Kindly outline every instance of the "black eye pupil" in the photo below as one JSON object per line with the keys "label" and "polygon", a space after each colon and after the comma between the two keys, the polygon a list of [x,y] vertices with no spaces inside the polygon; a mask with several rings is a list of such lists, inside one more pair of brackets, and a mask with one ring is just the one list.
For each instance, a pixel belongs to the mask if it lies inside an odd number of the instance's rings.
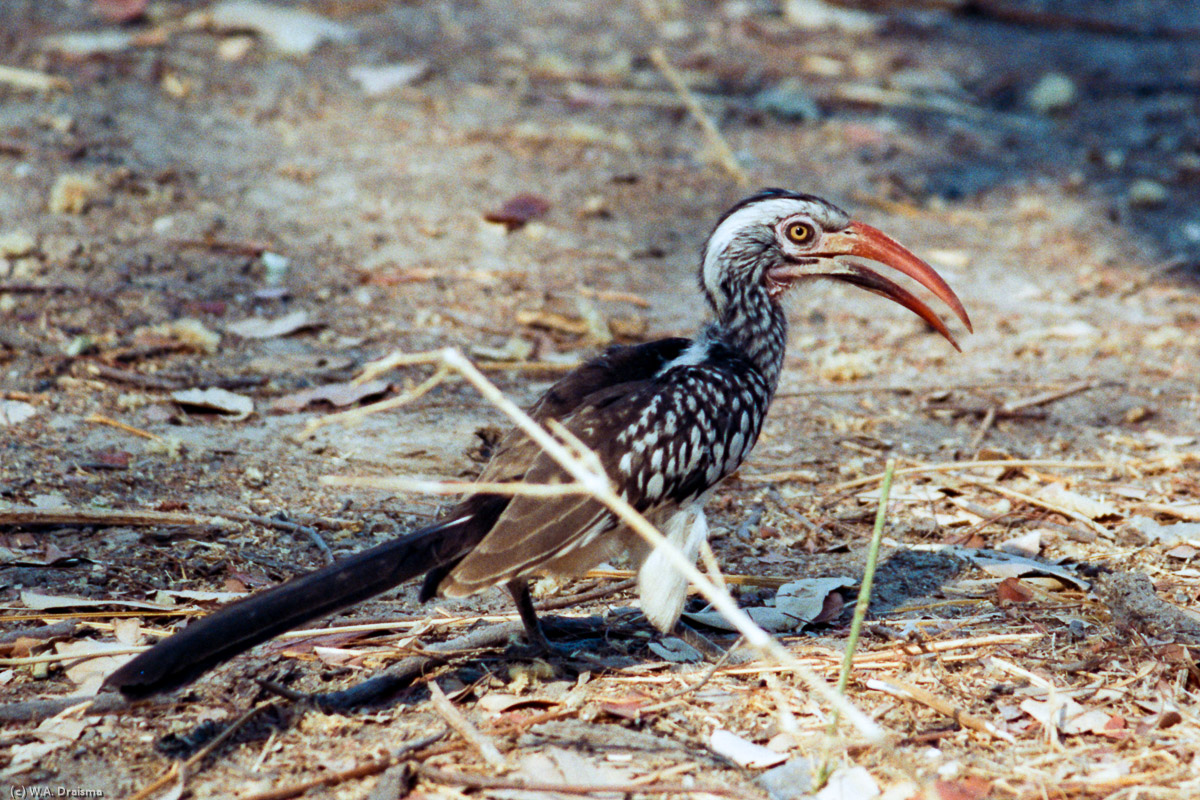
{"label": "black eye pupil", "polygon": [[806,240],[809,236],[809,231],[808,227],[802,224],[795,224],[790,228],[789,235],[794,241],[801,242]]}

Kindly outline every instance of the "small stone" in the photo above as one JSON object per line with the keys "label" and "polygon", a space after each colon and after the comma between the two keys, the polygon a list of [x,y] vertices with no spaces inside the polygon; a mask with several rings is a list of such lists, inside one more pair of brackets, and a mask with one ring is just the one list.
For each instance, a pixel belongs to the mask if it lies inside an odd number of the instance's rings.
{"label": "small stone", "polygon": [[1123,421],[1127,424],[1136,424],[1145,420],[1152,416],[1154,412],[1150,409],[1143,406],[1137,406],[1126,411],[1123,416]]}
{"label": "small stone", "polygon": [[1075,102],[1077,91],[1074,81],[1069,77],[1061,73],[1051,72],[1042,76],[1026,96],[1026,103],[1035,111],[1043,114],[1065,109]]}
{"label": "small stone", "polygon": [[351,79],[358,83],[365,94],[369,96],[378,96],[396,88],[410,85],[422,79],[429,72],[429,63],[423,60],[379,65],[361,65],[350,68],[349,73]]}
{"label": "small stone", "polygon": [[50,234],[42,239],[39,249],[48,265],[59,266],[65,266],[70,264],[72,260],[84,250],[82,242],[73,236]]}
{"label": "small stone", "polygon": [[255,41],[253,37],[246,35],[234,35],[222,39],[217,48],[217,54],[220,59],[229,62],[236,62],[245,57],[254,45]]}
{"label": "small stone", "polygon": [[9,276],[15,280],[27,280],[36,277],[44,272],[43,266],[38,258],[30,256],[10,260]]}
{"label": "small stone", "polygon": [[249,466],[243,471],[243,476],[247,484],[256,487],[260,487],[266,484],[267,480],[265,474],[259,469],[253,466]]}
{"label": "small stone", "polygon": [[1137,207],[1153,207],[1161,205],[1167,200],[1168,194],[1166,188],[1159,182],[1149,179],[1140,179],[1134,181],[1130,186],[1127,192],[1127,198],[1130,205]]}
{"label": "small stone", "polygon": [[834,30],[848,34],[869,34],[877,32],[882,26],[884,21],[883,15],[836,6],[822,0],[788,0],[782,7],[784,19],[794,27],[804,30]]}
{"label": "small stone", "polygon": [[591,195],[584,199],[579,211],[580,216],[587,217],[608,218],[612,216],[607,200],[603,195],[596,194]]}
{"label": "small stone", "polygon": [[15,230],[0,235],[0,256],[14,258],[29,255],[36,248],[36,241],[31,234],[23,230]]}
{"label": "small stone", "polygon": [[51,213],[82,214],[87,208],[100,190],[100,185],[93,176],[79,173],[64,173],[57,178],[51,189],[47,207]]}
{"label": "small stone", "polygon": [[285,256],[268,251],[262,253],[261,260],[266,270],[265,281],[268,285],[273,286],[281,284],[286,276],[291,261]]}
{"label": "small stone", "polygon": [[767,792],[772,800],[794,800],[808,795],[812,788],[813,763],[807,758],[794,758],[779,766],[765,772],[757,778],[756,783]]}
{"label": "small stone", "polygon": [[806,91],[803,81],[795,77],[789,77],[757,93],[752,100],[752,106],[757,110],[783,120],[797,122],[813,122],[820,120],[821,112],[815,101]]}

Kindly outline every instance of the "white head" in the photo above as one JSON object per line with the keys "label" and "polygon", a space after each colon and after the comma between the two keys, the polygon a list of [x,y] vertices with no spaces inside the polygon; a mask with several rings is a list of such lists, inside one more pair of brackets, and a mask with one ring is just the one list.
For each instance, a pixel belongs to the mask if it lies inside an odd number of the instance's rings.
{"label": "white head", "polygon": [[873,260],[911,276],[948,305],[970,330],[969,318],[955,294],[933,268],[880,231],[853,220],[844,210],[818,197],[777,189],[765,189],[736,204],[719,220],[704,247],[700,272],[701,289],[720,320],[750,298],[765,293],[770,302],[777,303],[786,290],[801,280],[818,277],[841,280],[882,295],[914,311],[954,344],[952,336],[938,317],[924,303],[902,287],[865,265],[840,260],[849,255]]}

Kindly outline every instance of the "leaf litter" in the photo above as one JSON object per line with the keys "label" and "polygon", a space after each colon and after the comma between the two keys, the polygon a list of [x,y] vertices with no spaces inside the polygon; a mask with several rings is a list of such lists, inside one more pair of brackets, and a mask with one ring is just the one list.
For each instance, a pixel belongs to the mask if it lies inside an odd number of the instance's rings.
{"label": "leaf litter", "polygon": [[[738,193],[711,168],[679,96],[641,54],[666,43],[700,107],[720,108],[719,126],[756,180],[810,181],[909,243],[963,254],[944,266],[982,324],[958,361],[939,354],[913,325],[836,294],[836,303],[797,298],[796,340],[780,394],[753,461],[711,500],[714,547],[743,606],[780,609],[779,585],[840,576],[856,581],[870,479],[888,454],[900,454],[910,485],[899,487],[888,517],[896,547],[878,582],[878,609],[856,656],[851,697],[894,735],[889,747],[868,746],[848,730],[825,738],[826,709],[777,667],[737,648],[724,664],[698,640],[649,639],[623,594],[589,601],[577,610],[603,617],[611,639],[568,668],[514,677],[488,650],[418,680],[405,703],[340,720],[336,736],[286,724],[234,744],[174,786],[216,794],[296,787],[342,767],[341,782],[370,781],[375,755],[430,735],[440,718],[420,698],[421,680],[441,680],[471,726],[501,745],[522,777],[635,782],[644,787],[713,781],[750,795],[937,798],[1195,796],[1198,741],[1192,608],[1200,595],[1200,574],[1181,549],[1198,540],[1194,293],[1139,247],[1138,224],[1182,231],[1191,202],[1128,207],[1097,186],[1133,183],[1133,175],[1087,171],[1173,158],[1190,175],[1189,153],[1090,153],[1077,164],[1084,182],[1058,185],[1058,178],[1027,174],[980,191],[962,189],[968,166],[934,163],[941,152],[1019,158],[1024,112],[1002,115],[994,108],[1041,85],[1047,70],[1020,63],[989,72],[1005,85],[947,85],[944,63],[978,56],[941,37],[954,25],[972,25],[949,10],[930,12],[920,36],[943,44],[937,53],[913,48],[903,25],[881,40],[870,33],[892,16],[887,3],[863,21],[832,3],[786,4],[786,15],[728,3],[710,19],[661,19],[661,39],[613,26],[610,40],[582,49],[565,10],[555,39],[474,52],[480,42],[502,42],[503,19],[481,22],[410,4],[386,13],[432,14],[400,51],[338,51],[391,24],[369,2],[338,9],[335,19],[277,16],[266,3],[212,3],[185,21],[171,8],[149,6],[155,53],[213,61],[185,104],[152,72],[125,68],[146,44],[118,29],[120,49],[92,54],[106,94],[149,80],[150,94],[238,130],[245,148],[129,158],[129,175],[94,177],[65,170],[52,153],[128,152],[122,120],[110,118],[85,69],[64,114],[6,117],[2,156],[55,190],[48,207],[81,224],[70,237],[45,208],[4,207],[38,248],[0,264],[4,406],[23,418],[4,427],[0,510],[46,497],[78,514],[5,524],[3,537],[52,538],[86,566],[15,573],[61,606],[13,608],[29,628],[49,613],[70,613],[80,642],[128,640],[113,621],[138,613],[146,630],[173,624],[164,609],[112,604],[143,602],[163,588],[206,600],[232,573],[273,582],[319,560],[306,541],[247,523],[216,529],[181,519],[147,526],[144,536],[88,511],[159,506],[301,514],[339,553],[350,553],[436,514],[437,503],[315,489],[315,476],[345,465],[364,471],[469,476],[477,468],[464,451],[476,426],[497,420],[452,385],[444,384],[404,410],[296,444],[297,415],[249,417],[237,427],[187,415],[150,381],[135,396],[94,366],[144,378],[166,371],[177,388],[265,375],[252,400],[295,398],[346,379],[319,366],[300,370],[248,368],[335,353],[356,365],[400,344],[411,352],[451,342],[488,348],[522,367],[578,357],[581,340],[690,331],[697,317],[677,308],[704,225]],[[70,747],[10,752],[6,770],[38,765],[66,783],[104,779],[113,794],[137,789],[158,762],[147,740],[235,705],[246,709],[267,656],[253,653],[192,688],[194,702],[91,717]],[[418,608],[402,592],[328,625],[364,624],[363,637],[271,654],[291,679],[316,692],[510,613],[488,597]],[[287,240],[288,270],[238,252],[187,251],[186,260],[140,239],[167,213],[241,242]],[[370,100],[371,105],[325,86],[349,64],[386,64],[438,51],[464,31],[463,58],[431,59],[420,82]],[[321,306],[334,337],[213,337],[227,312],[259,331],[284,316],[262,286],[282,280],[292,293]],[[844,616],[779,633],[796,659],[831,678],[844,648]],[[820,126],[754,118],[739,102],[791,77],[822,113]],[[131,430],[182,437],[200,458],[172,459],[147,451],[117,473],[79,463],[83,452],[129,449]],[[60,663],[3,666],[14,698],[77,689]],[[718,729],[758,747],[783,746],[788,762],[746,774],[708,746]],[[484,776],[487,768],[460,738],[418,749],[419,759],[446,772]],[[396,274],[418,277],[357,285],[341,259],[360,262],[389,247]],[[653,310],[639,328],[614,325],[618,311],[582,285],[644,298]],[[1033,109],[1059,127],[1121,99]],[[527,403],[549,382],[532,370],[504,377],[505,390]],[[824,789],[804,783],[831,746],[844,764]],[[1053,39],[1055,28],[1081,19],[1031,12],[1024,32]],[[823,50],[797,46],[792,24],[822,22]],[[97,302],[52,291],[51,279],[94,287]],[[159,321],[195,300],[192,333]],[[245,50],[247,28],[294,60]],[[296,84],[337,113],[290,105]],[[20,342],[55,338],[78,349],[47,354]],[[790,795],[753,780],[789,768]],[[97,407],[131,429],[85,427]],[[878,678],[920,690],[898,694],[867,688]],[[26,637],[33,658],[57,657],[49,643]],[[46,27],[67,33],[66,11],[45,13]],[[719,25],[738,26],[732,47],[713,39]],[[496,212],[509,234],[492,235],[481,217]],[[1015,539],[1024,560],[990,556]],[[246,481],[247,467],[291,479]],[[271,169],[246,156],[269,143]],[[1165,187],[1179,201],[1190,197],[1186,181]],[[954,559],[915,546],[955,546]],[[5,731],[50,744],[17,724]],[[735,639],[703,628],[722,649]],[[300,20],[300,39],[277,38]],[[523,193],[539,202],[504,209]]]}

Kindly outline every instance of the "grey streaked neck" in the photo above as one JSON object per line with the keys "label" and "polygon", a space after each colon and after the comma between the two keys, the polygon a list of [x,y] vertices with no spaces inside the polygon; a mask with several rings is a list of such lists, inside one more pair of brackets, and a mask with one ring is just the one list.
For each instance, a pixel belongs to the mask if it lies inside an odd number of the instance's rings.
{"label": "grey streaked neck", "polygon": [[783,309],[773,301],[762,287],[754,286],[734,296],[724,307],[718,321],[710,326],[702,335],[718,338],[729,347],[743,355],[754,364],[766,380],[772,395],[778,382],[784,358],[787,338],[787,320]]}

